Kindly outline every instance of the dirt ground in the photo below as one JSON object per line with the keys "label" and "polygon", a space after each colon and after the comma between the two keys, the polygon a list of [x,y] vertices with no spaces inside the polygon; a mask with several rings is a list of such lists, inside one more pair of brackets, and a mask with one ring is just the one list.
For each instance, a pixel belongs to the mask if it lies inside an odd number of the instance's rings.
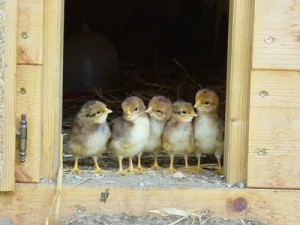
{"label": "dirt ground", "polygon": [[88,214],[82,213],[65,219],[58,224],[62,225],[176,225],[174,224],[181,225],[266,225],[266,223],[263,223],[253,218],[248,218],[237,220],[232,220],[224,218],[218,218],[213,216],[213,213],[202,210],[204,211],[194,213],[189,216],[167,215],[169,216],[153,216],[149,215],[145,216],[131,216],[123,214],[100,214],[102,213]]}

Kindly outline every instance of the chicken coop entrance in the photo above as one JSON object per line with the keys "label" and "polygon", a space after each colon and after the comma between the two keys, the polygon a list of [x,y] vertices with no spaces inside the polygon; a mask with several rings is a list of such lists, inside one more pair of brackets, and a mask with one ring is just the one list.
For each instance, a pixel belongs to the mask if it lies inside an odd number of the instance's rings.
{"label": "chicken coop entrance", "polygon": [[[93,1],[65,0],[64,48],[63,83],[63,132],[67,133],[79,108],[88,100],[95,99],[104,102],[114,112],[107,117],[109,121],[121,114],[121,103],[126,97],[134,95],[141,97],[146,105],[153,96],[163,95],[174,101],[181,99],[188,101],[194,105],[196,92],[202,88],[210,88],[216,91],[220,98],[220,115],[224,119],[225,113],[226,72],[228,25],[228,8],[229,1],[184,0],[163,0],[139,1],[135,0],[117,1]],[[67,141],[65,147],[65,162],[71,166],[72,158],[68,153]],[[191,164],[196,163],[196,158],[190,156]],[[108,165],[117,168],[117,160],[113,158],[115,165]],[[110,164],[108,158],[104,156],[104,162]],[[90,166],[94,165],[92,161],[88,161]],[[179,159],[180,164],[184,159]]]}

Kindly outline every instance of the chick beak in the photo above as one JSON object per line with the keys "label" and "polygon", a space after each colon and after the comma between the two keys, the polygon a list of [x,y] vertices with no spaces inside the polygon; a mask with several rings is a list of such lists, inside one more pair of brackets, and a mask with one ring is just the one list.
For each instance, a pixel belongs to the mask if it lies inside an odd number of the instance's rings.
{"label": "chick beak", "polygon": [[150,107],[144,112],[148,113],[152,112],[152,107]]}
{"label": "chick beak", "polygon": [[105,111],[107,114],[112,113],[112,110],[111,110],[107,108]]}
{"label": "chick beak", "polygon": [[195,113],[192,113],[191,116],[193,117],[197,117],[199,116]]}
{"label": "chick beak", "polygon": [[195,108],[199,107],[197,102],[194,106],[194,108]]}

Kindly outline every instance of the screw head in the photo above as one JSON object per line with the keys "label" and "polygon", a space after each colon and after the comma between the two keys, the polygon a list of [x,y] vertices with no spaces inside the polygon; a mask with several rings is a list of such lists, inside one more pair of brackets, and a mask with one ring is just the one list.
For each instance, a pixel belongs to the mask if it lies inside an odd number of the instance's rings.
{"label": "screw head", "polygon": [[268,96],[270,94],[266,91],[264,90],[260,90],[262,91],[259,91],[259,95],[262,97]]}
{"label": "screw head", "polygon": [[258,149],[257,153],[260,157],[261,156],[265,155],[265,150],[263,149]]}
{"label": "screw head", "polygon": [[273,41],[272,37],[269,36],[265,38],[265,41],[267,44],[271,44]]}
{"label": "screw head", "polygon": [[21,36],[23,39],[27,39],[29,37],[27,32],[23,32],[22,31]]}

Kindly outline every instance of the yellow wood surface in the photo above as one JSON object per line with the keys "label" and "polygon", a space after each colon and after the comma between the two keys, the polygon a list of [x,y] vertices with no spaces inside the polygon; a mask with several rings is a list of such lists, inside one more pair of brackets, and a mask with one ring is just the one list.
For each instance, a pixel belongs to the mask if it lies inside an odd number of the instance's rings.
{"label": "yellow wood surface", "polygon": [[3,151],[2,178],[2,182],[0,179],[0,191],[10,191],[14,189],[15,185],[15,172],[14,168],[15,162],[15,133],[16,129],[15,124],[15,95],[16,87],[15,89],[16,81],[15,77],[16,69],[16,37],[15,39],[17,29],[16,25],[17,17],[17,0],[10,0],[5,2],[4,13],[3,17],[4,19],[4,24],[5,28],[3,39],[5,47],[4,50],[4,55],[0,57],[2,57],[2,65],[5,65],[4,74],[4,80],[0,79],[1,85],[4,89],[4,104],[3,127],[2,125],[3,133],[3,139],[0,144],[3,145],[1,149]]}
{"label": "yellow wood surface", "polygon": [[[248,187],[300,188],[300,95],[300,72],[274,71],[252,71],[251,88],[249,143],[248,170]],[[260,156],[256,153],[260,149],[265,149],[265,155]],[[259,93],[262,90],[267,91],[268,95],[261,97]]]}
{"label": "yellow wood surface", "polygon": [[[131,215],[147,215],[150,209],[172,208],[176,208],[184,210],[205,209],[213,210],[214,216],[235,219],[249,217],[253,217],[263,222],[274,225],[280,225],[285,224],[294,225],[299,224],[300,196],[300,191],[274,190],[244,189],[230,188],[232,189],[214,189],[180,188],[140,189],[129,187],[109,187],[108,191],[109,195],[105,202],[101,201],[101,194],[108,187],[100,186],[87,186],[83,185],[75,187],[64,184],[62,191],[60,218],[62,219],[74,215],[76,209],[84,210],[85,213],[94,213],[98,212],[107,213],[125,213]],[[44,224],[55,195],[55,185],[29,185],[23,184],[18,186],[15,192],[5,193],[0,194],[0,200],[2,204],[0,206],[0,217],[10,217],[15,224]],[[53,207],[51,216],[56,208]]]}
{"label": "yellow wood surface", "polygon": [[[16,155],[16,177],[17,181],[22,182],[38,182],[40,178],[40,169],[41,147],[41,143],[42,131],[41,126],[42,122],[41,97],[41,76],[42,66],[36,65],[17,65],[17,98],[16,121],[16,125],[19,126],[20,122],[21,114],[26,114],[27,118],[27,146],[26,161],[22,163],[19,161],[19,157],[18,153]],[[21,88],[25,89],[25,93],[23,95]],[[17,152],[18,152],[18,145],[17,147]]]}
{"label": "yellow wood surface", "polygon": [[43,23],[44,17],[43,4],[44,0],[18,0],[18,13],[17,44],[17,48],[18,52],[17,59],[18,64],[42,64],[43,60]]}
{"label": "yellow wood surface", "polygon": [[53,180],[56,176],[58,167],[59,151],[59,144],[62,122],[62,57],[63,35],[63,26],[64,0],[45,0],[44,5],[45,16],[44,23],[45,30],[43,50],[44,54],[43,59],[44,59],[43,68],[43,104],[43,126],[42,147],[41,170],[42,176]]}
{"label": "yellow wood surface", "polygon": [[[300,69],[300,0],[256,0],[255,5],[254,39],[253,54],[253,68],[276,69]],[[268,37],[272,38],[272,42],[268,44],[265,40]]]}
{"label": "yellow wood surface", "polygon": [[252,36],[252,28],[254,0],[245,1],[231,0],[229,8],[230,15],[229,18],[229,29],[228,52],[226,99],[225,137],[224,170],[228,182],[233,183],[246,180],[246,163],[248,136],[248,121],[249,99],[250,75]]}

